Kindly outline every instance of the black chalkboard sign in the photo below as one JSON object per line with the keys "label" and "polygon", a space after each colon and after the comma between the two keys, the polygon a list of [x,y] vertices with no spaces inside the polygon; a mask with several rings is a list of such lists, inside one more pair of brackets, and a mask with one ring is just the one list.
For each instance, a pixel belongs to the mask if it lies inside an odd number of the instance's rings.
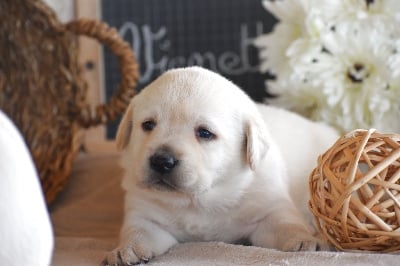
{"label": "black chalkboard sign", "polygon": [[[276,20],[262,7],[261,0],[101,0],[102,20],[117,28],[121,36],[131,44],[139,62],[141,75],[139,89],[145,86],[166,70],[171,68],[194,65],[200,65],[222,74],[242,88],[254,99],[259,101],[267,96],[264,85],[266,76],[259,72],[258,50],[253,46],[254,37],[270,31]],[[118,65],[113,55],[105,50],[104,60],[106,96],[110,97],[119,79]],[[115,134],[116,125],[111,125],[106,136],[112,138]]]}

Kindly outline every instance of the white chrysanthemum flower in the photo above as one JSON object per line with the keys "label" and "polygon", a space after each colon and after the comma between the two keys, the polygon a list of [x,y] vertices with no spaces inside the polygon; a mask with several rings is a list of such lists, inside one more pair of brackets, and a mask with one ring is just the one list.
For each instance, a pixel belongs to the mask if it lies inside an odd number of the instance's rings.
{"label": "white chrysanthemum flower", "polygon": [[276,1],[272,2],[265,0],[263,2],[264,7],[272,13],[277,18],[282,22],[277,24],[274,28],[272,34],[263,35],[256,39],[255,44],[260,50],[261,66],[261,70],[264,72],[268,71],[273,74],[280,73],[289,70],[286,61],[286,51],[293,41],[304,35],[303,33],[305,26],[305,17],[307,12],[307,8],[309,4],[309,0],[298,0]]}
{"label": "white chrysanthemum flower", "polygon": [[[384,131],[400,131],[400,108],[396,102],[400,94],[400,35],[398,15],[400,10],[400,1],[367,1],[363,0],[343,1],[322,1],[310,0],[303,11],[302,30],[290,43],[286,43],[279,56],[272,56],[276,50],[274,41],[281,35],[273,32],[264,39],[260,38],[260,42],[269,41],[264,47],[263,53],[269,55],[261,59],[270,61],[264,63],[265,68],[276,75],[276,80],[267,83],[270,92],[281,95],[269,102],[283,106],[316,120],[322,120],[331,124],[343,131],[348,131],[357,128],[367,128],[374,127]],[[280,15],[281,20],[277,25],[291,25],[293,18],[288,19]],[[279,3],[281,7],[293,1],[274,1],[273,7]],[[285,29],[287,33],[291,29]]]}
{"label": "white chrysanthemum flower", "polygon": [[[379,117],[388,112],[395,100],[384,96],[385,92],[389,88],[396,92],[400,89],[395,86],[397,79],[392,74],[391,66],[389,60],[391,51],[385,44],[380,42],[378,33],[371,32],[367,35],[359,33],[350,38],[345,34],[338,34],[332,33],[330,37],[325,37],[324,48],[314,53],[307,53],[302,56],[291,61],[293,85],[303,83],[304,85],[296,89],[287,87],[284,92],[283,97],[288,94],[293,94],[293,90],[303,89],[303,93],[313,96],[310,90],[319,92],[314,102],[315,108],[311,114],[309,110],[307,115],[313,118],[326,121],[346,131],[358,128],[367,128],[379,122]],[[303,106],[304,102],[296,100],[297,105]],[[293,108],[300,112],[299,107]],[[302,92],[296,92],[297,96]],[[321,99],[321,93],[325,97]]]}

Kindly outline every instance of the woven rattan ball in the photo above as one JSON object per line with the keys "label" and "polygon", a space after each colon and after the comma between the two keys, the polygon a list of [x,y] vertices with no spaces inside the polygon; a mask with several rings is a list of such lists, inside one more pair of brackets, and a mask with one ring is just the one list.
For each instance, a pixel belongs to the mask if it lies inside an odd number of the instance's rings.
{"label": "woven rattan ball", "polygon": [[338,250],[357,250],[383,252],[392,252],[400,250],[400,134],[381,134],[373,130],[356,130],[342,137],[327,151],[319,157],[317,166],[310,175],[310,208],[316,219],[317,227]]}

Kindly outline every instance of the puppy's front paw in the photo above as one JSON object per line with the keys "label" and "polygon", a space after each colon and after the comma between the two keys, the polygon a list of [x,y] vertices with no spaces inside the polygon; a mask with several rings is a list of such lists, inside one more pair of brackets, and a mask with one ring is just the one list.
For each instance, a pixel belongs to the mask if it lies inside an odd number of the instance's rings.
{"label": "puppy's front paw", "polygon": [[101,265],[104,266],[121,266],[138,264],[143,262],[145,263],[149,261],[153,256],[153,252],[149,249],[143,245],[135,244],[131,245],[127,244],[129,245],[120,246],[112,251],[107,253],[106,256]]}
{"label": "puppy's front paw", "polygon": [[119,266],[132,265],[148,261],[155,256],[160,255],[168,251],[168,249],[178,243],[176,239],[166,231],[163,230],[156,226],[149,224],[145,225],[152,230],[146,230],[142,228],[129,227],[127,226],[122,230],[120,243],[118,247],[112,251],[107,253],[102,265]]}
{"label": "puppy's front paw", "polygon": [[283,243],[282,248],[283,251],[316,251],[329,250],[331,249],[329,244],[325,241],[311,235],[306,232],[298,232],[296,233],[295,233],[291,236],[287,238],[285,242]]}

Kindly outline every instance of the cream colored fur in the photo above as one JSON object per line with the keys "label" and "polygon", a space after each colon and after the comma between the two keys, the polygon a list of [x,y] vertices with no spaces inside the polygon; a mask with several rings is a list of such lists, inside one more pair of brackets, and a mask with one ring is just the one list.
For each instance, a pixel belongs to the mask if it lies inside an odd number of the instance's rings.
{"label": "cream colored fur", "polygon": [[[120,237],[120,242],[116,249],[108,253],[103,265],[127,265],[149,260],[153,257],[162,254],[179,242],[194,241],[222,241],[234,244],[246,238],[252,245],[290,251],[327,249],[325,242],[315,237],[307,207],[307,192],[308,176],[316,162],[318,155],[327,149],[337,139],[337,133],[329,127],[309,121],[295,114],[269,106],[255,104],[245,93],[232,83],[217,74],[198,67],[169,70],[152,83],[132,100],[123,118],[117,134],[117,146],[123,150],[122,163],[125,173],[122,186],[125,190],[125,217]],[[149,165],[149,158],[161,148],[166,147],[176,155],[180,163],[166,177],[168,185],[152,184],[155,174]],[[199,138],[196,134],[199,128],[205,128],[216,135],[210,139]],[[155,121],[155,128],[149,131],[143,130],[142,126],[145,121]]]}

